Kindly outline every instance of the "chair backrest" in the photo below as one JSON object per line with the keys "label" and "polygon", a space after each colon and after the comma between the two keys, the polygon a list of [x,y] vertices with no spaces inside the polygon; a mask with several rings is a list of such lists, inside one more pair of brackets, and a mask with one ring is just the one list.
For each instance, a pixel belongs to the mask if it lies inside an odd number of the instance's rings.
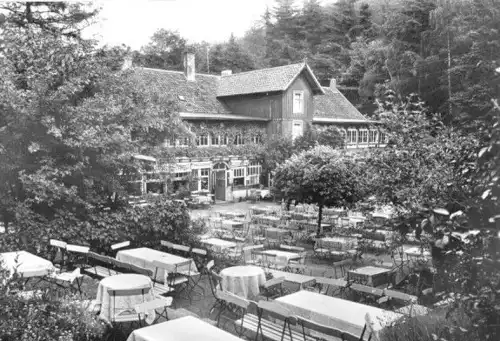
{"label": "chair backrest", "polygon": [[213,260],[211,260],[207,263],[206,268],[208,271],[212,271],[211,270],[215,265],[215,261]]}
{"label": "chair backrest", "polygon": [[390,297],[390,298],[400,300],[405,302],[416,303],[418,300],[417,296],[410,295],[408,294],[393,290],[388,289],[384,289],[383,292],[384,295]]}
{"label": "chair backrest", "polygon": [[190,251],[193,253],[200,256],[206,256],[207,254],[207,250],[199,248],[194,248]]}
{"label": "chair backrest", "polygon": [[282,285],[282,284],[285,280],[285,277],[283,276],[281,277],[279,277],[271,279],[267,281],[263,284],[263,287],[267,289],[273,287],[273,286]]}
{"label": "chair backrest", "polygon": [[89,251],[88,255],[88,259],[91,260],[95,263],[96,262],[100,264],[104,264],[110,266],[114,266],[114,259],[110,257],[98,254],[94,252],[90,251]]}
{"label": "chair backrest", "polygon": [[161,239],[160,244],[163,246],[167,248],[173,248],[174,245],[175,244],[167,241],[162,240]]}
{"label": "chair backrest", "polygon": [[70,252],[80,253],[84,254],[88,254],[90,249],[90,247],[86,246],[75,245],[71,244],[67,244],[66,246],[66,250]]}
{"label": "chair backrest", "polygon": [[153,271],[149,269],[143,268],[139,266],[132,264],[130,264],[128,265],[131,272],[143,275],[152,278],[153,274]]}
{"label": "chair backrest", "polygon": [[125,241],[123,242],[122,242],[111,245],[111,249],[114,251],[130,246],[130,241]]}
{"label": "chair backrest", "polygon": [[243,247],[243,251],[254,251],[264,249],[264,245],[262,244],[258,244],[260,245],[254,245]]}
{"label": "chair backrest", "polygon": [[61,249],[65,249],[67,245],[67,243],[66,242],[54,239],[50,239],[49,243],[50,245]]}
{"label": "chair backrest", "polygon": [[129,263],[124,262],[111,258],[113,263],[113,267],[115,270],[119,270],[123,272],[129,272],[131,271],[131,267]]}
{"label": "chair backrest", "polygon": [[178,273],[178,271],[189,271],[190,273],[192,262],[193,262],[192,259],[187,259],[187,260],[175,264],[175,268],[174,273]]}
{"label": "chair backrest", "polygon": [[294,246],[282,244],[280,246],[280,249],[293,251],[298,252],[304,252],[306,248]]}
{"label": "chair backrest", "polygon": [[247,300],[239,296],[233,294],[227,291],[223,290],[218,292],[218,297],[219,299],[237,306],[245,310],[247,310],[250,304],[251,303]]}
{"label": "chair backrest", "polygon": [[346,287],[348,283],[346,280],[342,279],[329,278],[321,277],[316,277],[315,279],[317,284],[330,285],[340,287]]}
{"label": "chair backrest", "polygon": [[306,329],[315,331],[325,335],[334,337],[339,339],[343,341],[359,341],[359,337],[353,335],[349,333],[345,332],[333,327],[320,324],[310,320],[297,316],[297,324],[302,327],[302,331],[305,338],[306,334]]}
{"label": "chair backrest", "polygon": [[175,250],[187,253],[189,253],[191,249],[191,247],[183,245],[177,244],[173,244],[172,248]]}
{"label": "chair backrest", "polygon": [[213,295],[217,298],[220,291],[221,293],[222,289],[222,277],[220,276],[212,270],[210,272],[210,277],[209,282],[211,290]]}
{"label": "chair backrest", "polygon": [[297,321],[295,316],[292,316],[290,311],[281,305],[271,301],[258,301],[258,307],[261,312],[266,312],[267,315],[272,318],[276,318],[288,322],[292,325],[296,325]]}
{"label": "chair backrest", "polygon": [[383,296],[384,294],[384,290],[382,289],[372,287],[364,285],[359,284],[357,283],[353,283],[350,287],[350,289],[367,294],[371,294],[377,296]]}

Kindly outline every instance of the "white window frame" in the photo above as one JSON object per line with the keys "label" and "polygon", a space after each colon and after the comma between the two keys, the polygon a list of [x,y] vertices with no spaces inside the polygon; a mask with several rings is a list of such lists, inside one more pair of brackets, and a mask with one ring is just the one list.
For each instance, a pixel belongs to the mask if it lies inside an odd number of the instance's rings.
{"label": "white window frame", "polygon": [[[292,138],[293,140],[301,136],[303,136],[304,132],[304,122],[301,120],[293,120],[292,123]],[[296,135],[295,136],[294,128],[296,124],[300,124],[301,128],[301,130],[300,134]]]}
{"label": "white window frame", "polygon": [[[304,102],[304,91],[300,90],[294,90],[292,96],[292,113],[295,114],[304,114],[305,109],[304,111],[305,106]],[[298,99],[298,101],[296,101],[296,95],[300,95]]]}
{"label": "white window frame", "polygon": [[203,134],[205,135],[196,136],[196,145],[199,147],[208,147],[210,144],[210,140],[208,135],[207,134]]}
{"label": "white window frame", "polygon": [[244,140],[242,134],[236,134],[235,137],[234,141],[234,145],[244,145]]}
{"label": "white window frame", "polygon": [[386,144],[388,140],[388,135],[387,137],[386,133],[382,132],[379,131],[378,133],[379,143],[382,144]]}
{"label": "white window frame", "polygon": [[[189,137],[182,137],[175,139],[175,146],[178,147],[188,147],[190,142],[190,141]],[[187,141],[187,145],[186,143]]]}
{"label": "white window frame", "polygon": [[252,142],[255,144],[261,144],[262,142],[262,137],[259,135],[254,135],[252,138]]}
{"label": "white window frame", "polygon": [[[358,142],[361,144],[368,144],[369,138],[368,133],[368,129],[365,128],[359,129],[358,135],[359,133]],[[366,139],[363,138],[366,137]]]}
{"label": "white window frame", "polygon": [[358,130],[354,128],[349,128],[348,127],[346,136],[347,140],[347,144],[357,144],[358,140]]}
{"label": "white window frame", "polygon": [[[198,191],[203,191],[210,190],[210,168],[203,168],[198,170],[198,179],[199,177],[198,184]],[[206,179],[207,183],[207,188],[205,189],[202,188],[202,180],[205,179]]]}
{"label": "white window frame", "polygon": [[375,129],[370,129],[369,132],[368,142],[371,144],[376,144],[378,140],[378,131]]}
{"label": "white window frame", "polygon": [[256,185],[260,183],[260,176],[262,172],[262,165],[260,164],[256,161],[251,161],[248,167],[247,168],[247,172],[246,185]]}
{"label": "white window frame", "polygon": [[[234,180],[237,178],[243,178],[243,186],[245,186],[246,174],[246,168],[244,167],[240,167],[236,168],[233,168],[232,171],[233,175],[232,180],[234,186]],[[240,186],[239,184],[238,186]]]}

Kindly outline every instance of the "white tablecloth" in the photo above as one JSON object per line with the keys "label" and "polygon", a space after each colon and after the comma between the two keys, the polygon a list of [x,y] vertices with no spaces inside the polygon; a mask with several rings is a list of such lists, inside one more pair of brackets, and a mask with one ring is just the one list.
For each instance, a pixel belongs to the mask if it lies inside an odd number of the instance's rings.
{"label": "white tablecloth", "polygon": [[217,238],[209,238],[201,240],[201,243],[204,244],[208,245],[211,249],[215,251],[220,252],[225,249],[237,247],[237,243]]}
{"label": "white tablecloth", "polygon": [[333,237],[326,237],[320,239],[320,242],[316,241],[316,245],[315,248],[319,248],[321,246],[322,248],[326,248],[336,250],[344,250],[344,251],[356,248],[357,246],[357,239],[353,238]]}
{"label": "white tablecloth", "polygon": [[294,314],[311,320],[318,323],[335,327],[358,336],[360,336],[365,325],[365,316],[368,312],[374,323],[373,327],[376,331],[380,330],[386,325],[402,317],[402,315],[397,313],[362,304],[338,298],[324,295],[304,290],[279,298],[275,301],[280,303]]}
{"label": "white tablecloth", "polygon": [[[148,269],[152,270],[154,274],[156,268],[154,264],[153,265],[154,260],[160,260],[167,263],[174,265],[185,261],[188,259],[178,256],[156,250],[148,248],[137,248],[135,249],[123,250],[118,252],[116,256],[117,260],[142,267]],[[163,282],[165,279],[165,272],[160,268],[156,276],[156,280]],[[192,261],[190,270],[196,272],[198,271],[194,261]],[[178,269],[187,271],[189,269]]]}
{"label": "white tablecloth", "polygon": [[13,276],[13,274],[17,272],[21,276],[25,278],[32,277],[38,277],[45,276],[56,269],[50,261],[37,256],[25,251],[16,251],[14,252],[0,253],[0,265],[9,272],[9,277]]}
{"label": "white tablecloth", "polygon": [[222,288],[225,290],[242,297],[251,299],[256,297],[259,293],[259,288],[266,280],[264,271],[262,268],[255,266],[237,266],[224,269],[219,273],[222,278]]}
{"label": "white tablecloth", "polygon": [[276,255],[277,262],[278,261],[283,262],[287,262],[287,263],[291,260],[300,259],[302,256],[300,254],[296,253],[278,250],[267,250],[262,252],[263,253],[271,255]]}
{"label": "white tablecloth", "polygon": [[100,317],[109,321],[113,313],[118,313],[130,309],[134,309],[135,305],[145,302],[150,301],[154,299],[153,292],[151,289],[146,295],[122,296],[117,296],[114,301],[108,292],[108,289],[135,289],[152,287],[152,283],[149,277],[136,274],[122,274],[108,277],[100,281],[97,292],[96,303],[100,308]]}
{"label": "white tablecloth", "polygon": [[206,341],[240,341],[243,340],[223,330],[209,324],[195,317],[189,316],[184,317],[157,324],[147,327],[134,330],[127,339],[127,341],[197,341],[201,340]]}

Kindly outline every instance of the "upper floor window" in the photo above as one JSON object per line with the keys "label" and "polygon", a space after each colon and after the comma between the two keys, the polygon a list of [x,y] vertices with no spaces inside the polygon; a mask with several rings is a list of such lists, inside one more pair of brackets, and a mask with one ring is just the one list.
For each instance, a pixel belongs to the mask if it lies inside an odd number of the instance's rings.
{"label": "upper floor window", "polygon": [[358,130],[350,128],[352,129],[348,129],[347,132],[346,139],[348,144],[356,144],[357,142],[358,137],[357,136],[357,131]]}
{"label": "upper floor window", "polygon": [[296,114],[300,114],[304,113],[304,92],[302,91],[293,91],[293,113]]}
{"label": "upper floor window", "polygon": [[243,138],[241,134],[237,134],[235,137],[234,144],[237,145],[243,145],[244,143],[244,142]]}
{"label": "upper floor window", "polygon": [[208,135],[201,135],[196,137],[196,145],[199,146],[208,146],[209,144],[208,140]]}
{"label": "upper floor window", "polygon": [[368,143],[368,130],[366,129],[360,129],[359,134],[359,143]]}
{"label": "upper floor window", "polygon": [[228,144],[228,140],[227,136],[216,135],[212,135],[211,140],[211,144],[214,145],[220,146],[222,145],[226,145]]}

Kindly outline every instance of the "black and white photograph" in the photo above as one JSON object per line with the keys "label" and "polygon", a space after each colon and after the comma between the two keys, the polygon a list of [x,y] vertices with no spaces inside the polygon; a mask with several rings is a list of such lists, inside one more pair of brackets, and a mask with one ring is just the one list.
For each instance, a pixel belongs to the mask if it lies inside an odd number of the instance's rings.
{"label": "black and white photograph", "polygon": [[500,0],[162,0],[0,1],[0,341],[500,341]]}

